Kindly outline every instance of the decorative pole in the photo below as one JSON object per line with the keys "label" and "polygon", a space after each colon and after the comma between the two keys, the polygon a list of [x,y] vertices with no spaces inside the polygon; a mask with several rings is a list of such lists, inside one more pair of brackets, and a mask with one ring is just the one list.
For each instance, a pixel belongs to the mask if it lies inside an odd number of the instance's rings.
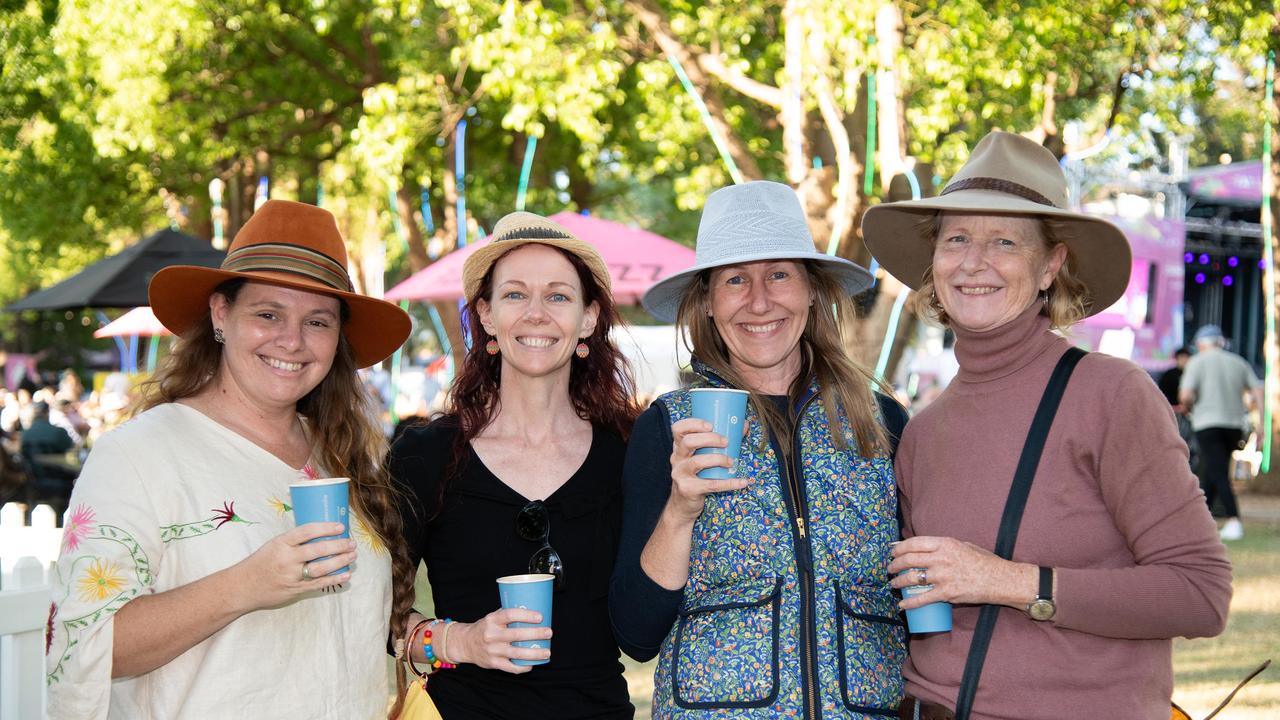
{"label": "decorative pole", "polygon": [[537,138],[533,136],[529,136],[527,140],[518,187],[516,202],[516,211],[524,211],[525,205],[527,188],[537,144]]}
{"label": "decorative pole", "polygon": [[1274,73],[1275,53],[1273,49],[1268,54],[1265,70],[1265,96],[1262,165],[1262,193],[1261,216],[1263,247],[1265,264],[1264,277],[1264,292],[1266,315],[1264,358],[1263,451],[1260,472],[1269,472],[1271,458],[1274,415],[1273,400],[1276,390],[1276,366],[1280,352],[1277,347],[1276,324],[1275,269],[1275,257],[1271,205],[1274,189],[1272,185],[1272,115],[1274,111]]}
{"label": "decorative pole", "polygon": [[215,176],[209,183],[209,196],[213,206],[211,211],[213,230],[212,246],[216,249],[225,251],[226,245],[224,235],[222,202],[225,185],[222,179]]}

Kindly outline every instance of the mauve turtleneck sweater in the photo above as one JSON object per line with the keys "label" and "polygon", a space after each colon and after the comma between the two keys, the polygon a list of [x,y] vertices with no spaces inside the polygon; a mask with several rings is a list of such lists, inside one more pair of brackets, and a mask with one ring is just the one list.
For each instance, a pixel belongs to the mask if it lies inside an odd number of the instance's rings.
{"label": "mauve turtleneck sweater", "polygon": [[[1070,381],[1047,440],[1018,536],[1013,560],[1056,568],[1056,616],[1042,623],[1013,608],[1001,608],[975,702],[973,720],[1091,719],[1167,720],[1172,689],[1171,637],[1215,636],[1224,628],[1231,595],[1231,567],[1196,480],[1188,467],[1186,446],[1179,437],[1170,406],[1144,371],[1127,361],[1092,352],[1079,363]],[[937,400],[908,422],[896,459],[905,535],[950,536],[992,550],[1014,470],[1034,413],[1055,364],[1070,344],[1051,331],[1037,304],[1004,326],[978,334],[956,328],[959,374]],[[913,636],[904,672],[909,695],[953,707],[980,606],[956,606],[953,632]]]}

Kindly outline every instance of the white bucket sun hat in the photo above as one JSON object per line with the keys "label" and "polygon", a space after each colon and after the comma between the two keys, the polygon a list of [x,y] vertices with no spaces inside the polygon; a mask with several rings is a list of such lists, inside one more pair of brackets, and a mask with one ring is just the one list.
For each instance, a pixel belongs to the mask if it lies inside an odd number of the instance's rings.
{"label": "white bucket sun hat", "polygon": [[790,186],[770,181],[754,181],[719,189],[708,196],[701,218],[697,237],[694,266],[660,280],[646,292],[642,301],[645,308],[659,320],[674,322],[682,297],[702,271],[724,266],[766,260],[807,260],[820,263],[832,273],[847,294],[856,295],[872,287],[872,277],[866,269],[850,261],[821,253],[817,251],[798,197]]}

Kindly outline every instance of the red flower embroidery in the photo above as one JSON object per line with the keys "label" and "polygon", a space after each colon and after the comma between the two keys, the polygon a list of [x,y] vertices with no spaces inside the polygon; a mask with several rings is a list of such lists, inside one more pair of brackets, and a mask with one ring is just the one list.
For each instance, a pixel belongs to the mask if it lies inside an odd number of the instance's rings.
{"label": "red flower embroidery", "polygon": [[51,603],[46,628],[46,654],[48,654],[52,642],[54,630],[54,619],[56,615],[57,609],[56,603]]}
{"label": "red flower embroidery", "polygon": [[224,506],[221,510],[217,509],[210,510],[215,514],[213,519],[221,520],[214,528],[218,529],[228,522],[245,522],[234,512],[234,501],[224,502]]}

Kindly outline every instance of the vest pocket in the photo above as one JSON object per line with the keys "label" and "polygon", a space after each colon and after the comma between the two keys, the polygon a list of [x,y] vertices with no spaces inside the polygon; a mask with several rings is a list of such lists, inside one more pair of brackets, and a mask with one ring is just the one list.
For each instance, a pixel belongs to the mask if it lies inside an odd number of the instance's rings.
{"label": "vest pocket", "polygon": [[898,717],[898,707],[903,695],[901,668],[905,658],[905,624],[899,615],[892,596],[887,590],[870,592],[856,587],[844,587],[836,583],[836,601],[838,610],[837,647],[842,701],[847,709],[858,713]]}
{"label": "vest pocket", "polygon": [[768,578],[702,592],[679,613],[674,644],[672,676],[672,694],[675,705],[687,709],[768,707],[776,701],[779,688],[779,634],[782,578]]}

